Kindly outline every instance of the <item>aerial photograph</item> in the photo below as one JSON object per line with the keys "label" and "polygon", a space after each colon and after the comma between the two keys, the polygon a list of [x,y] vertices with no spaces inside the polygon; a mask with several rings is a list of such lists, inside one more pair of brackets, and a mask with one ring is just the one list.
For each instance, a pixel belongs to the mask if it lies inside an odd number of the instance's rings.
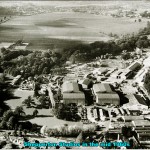
{"label": "aerial photograph", "polygon": [[4,1],[0,0],[0,149],[82,149],[86,150],[91,149],[150,149],[150,1],[146,0],[132,1],[127,1],[123,0],[117,1],[54,1],[17,1],[13,0],[9,1]]}

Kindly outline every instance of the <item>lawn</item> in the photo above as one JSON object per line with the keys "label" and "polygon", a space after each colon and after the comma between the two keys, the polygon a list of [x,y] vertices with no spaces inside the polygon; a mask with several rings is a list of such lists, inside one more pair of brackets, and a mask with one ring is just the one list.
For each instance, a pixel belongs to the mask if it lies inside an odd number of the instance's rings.
{"label": "lawn", "polygon": [[[52,116],[52,112],[51,109],[38,109],[39,114],[38,115],[38,116],[32,119],[28,119],[33,123],[37,123],[39,125],[43,125],[41,126],[45,125],[49,127],[50,128],[54,127],[58,125],[63,125],[67,123],[69,125],[73,125],[77,124],[78,125],[82,125],[82,123],[78,122],[66,121],[58,119],[57,118]],[[12,108],[10,109],[14,109],[18,106],[21,106],[22,105],[22,101],[28,97],[28,96],[32,96],[33,95],[33,91],[24,90],[18,89],[16,89],[14,93],[14,95],[16,98],[8,100],[7,102],[6,100],[7,104]],[[24,110],[27,115],[32,115],[35,108],[26,108],[24,105]]]}

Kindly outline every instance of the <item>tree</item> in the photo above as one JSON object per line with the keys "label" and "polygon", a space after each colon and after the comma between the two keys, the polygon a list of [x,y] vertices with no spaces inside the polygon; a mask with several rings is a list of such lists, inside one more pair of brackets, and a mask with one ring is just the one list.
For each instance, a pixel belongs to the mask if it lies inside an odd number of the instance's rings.
{"label": "tree", "polygon": [[39,113],[37,109],[36,108],[33,112],[33,116],[36,117],[38,113]]}
{"label": "tree", "polygon": [[23,131],[25,136],[27,134],[27,130],[25,129]]}
{"label": "tree", "polygon": [[4,54],[6,50],[3,46],[1,49],[1,53]]}
{"label": "tree", "polygon": [[17,136],[17,131],[16,128],[13,132],[13,136]]}
{"label": "tree", "polygon": [[11,116],[6,124],[7,124],[7,128],[9,129],[13,129],[14,128],[15,120],[14,116]]}
{"label": "tree", "polygon": [[[41,88],[40,87],[40,83],[39,82],[35,82],[34,95],[35,97],[40,95],[39,94],[38,92]],[[38,79],[37,78],[37,80],[38,80]]]}
{"label": "tree", "polygon": [[[8,83],[5,83],[5,81],[0,81],[0,100],[2,101],[7,100],[7,99],[12,97],[13,96],[13,92],[12,89]],[[1,106],[0,105],[0,107],[1,107]]]}
{"label": "tree", "polygon": [[34,102],[34,101],[31,96],[27,96],[29,97],[23,101],[23,105],[24,103],[27,107],[31,107],[31,104],[35,103]]}
{"label": "tree", "polygon": [[38,99],[42,107],[45,107],[46,105],[46,97],[44,96],[40,96],[39,99]]}
{"label": "tree", "polygon": [[59,119],[66,119],[68,121],[73,121],[74,119],[74,121],[79,119],[79,117],[77,117],[77,113],[78,111],[77,107],[71,104],[69,105],[70,104],[67,105],[63,104],[59,104],[57,108],[53,109],[53,112],[55,116]]}
{"label": "tree", "polygon": [[23,115],[25,115],[25,113],[22,106],[17,106],[15,109],[14,114],[15,114],[19,117]]}
{"label": "tree", "polygon": [[2,120],[7,122],[8,121],[10,117],[14,116],[14,115],[13,111],[9,110],[5,112],[4,113],[2,119]]}
{"label": "tree", "polygon": [[137,20],[140,22],[143,20],[139,19]]}
{"label": "tree", "polygon": [[2,129],[7,128],[7,122],[9,121],[10,117],[14,116],[14,113],[10,110],[8,110],[4,112],[1,123],[0,124],[0,128],[4,128]]}

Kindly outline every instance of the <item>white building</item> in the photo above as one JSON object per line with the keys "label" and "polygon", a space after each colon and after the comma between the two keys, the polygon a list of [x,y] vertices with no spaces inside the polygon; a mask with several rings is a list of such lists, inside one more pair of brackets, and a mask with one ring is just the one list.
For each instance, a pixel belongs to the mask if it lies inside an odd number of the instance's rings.
{"label": "white building", "polygon": [[135,81],[141,86],[143,86],[144,82],[144,78],[149,69],[148,67],[143,67],[137,74],[135,77]]}

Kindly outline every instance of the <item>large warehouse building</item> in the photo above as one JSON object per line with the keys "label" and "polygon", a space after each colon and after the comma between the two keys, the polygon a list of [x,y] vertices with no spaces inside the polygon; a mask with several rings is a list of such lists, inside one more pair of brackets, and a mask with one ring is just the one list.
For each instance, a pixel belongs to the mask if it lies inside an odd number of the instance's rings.
{"label": "large warehouse building", "polygon": [[85,105],[85,97],[84,93],[79,90],[79,86],[77,82],[64,82],[62,86],[63,102],[65,104],[76,103],[74,104],[81,105]]}
{"label": "large warehouse building", "polygon": [[120,105],[120,99],[118,94],[112,90],[111,86],[110,85],[105,83],[106,84],[102,83],[97,83],[99,84],[94,84],[93,87],[93,92],[95,96],[96,100],[96,103],[100,105],[109,105],[111,104],[116,105]]}

